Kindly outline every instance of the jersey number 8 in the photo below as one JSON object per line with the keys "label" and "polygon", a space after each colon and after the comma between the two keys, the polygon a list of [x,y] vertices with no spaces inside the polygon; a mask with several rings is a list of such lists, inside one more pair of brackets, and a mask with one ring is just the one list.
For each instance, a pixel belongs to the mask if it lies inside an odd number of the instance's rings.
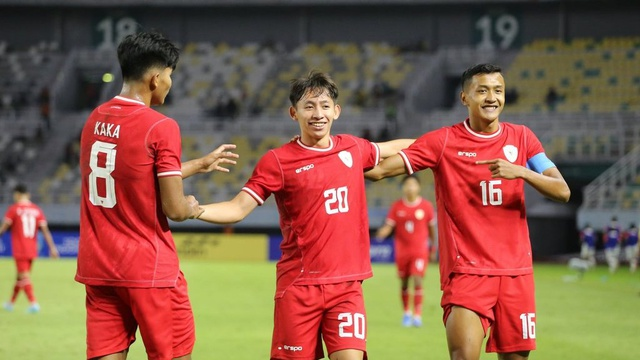
{"label": "jersey number 8", "polygon": [[[91,147],[90,162],[91,173],[89,175],[89,197],[90,201],[93,205],[108,208],[113,208],[117,203],[115,191],[115,181],[111,174],[115,170],[116,150],[116,144],[113,144],[100,141],[96,141]],[[105,188],[104,196],[99,195],[98,179],[103,179]],[[99,166],[99,157],[101,153],[105,157],[104,166]]]}

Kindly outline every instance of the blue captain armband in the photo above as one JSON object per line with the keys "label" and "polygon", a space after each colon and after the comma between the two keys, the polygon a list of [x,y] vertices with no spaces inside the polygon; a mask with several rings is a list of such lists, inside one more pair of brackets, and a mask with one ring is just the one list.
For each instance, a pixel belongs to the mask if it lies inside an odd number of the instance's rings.
{"label": "blue captain armband", "polygon": [[527,168],[528,168],[538,173],[542,173],[549,168],[556,167],[556,165],[548,158],[544,152],[543,152],[534,156],[527,161]]}

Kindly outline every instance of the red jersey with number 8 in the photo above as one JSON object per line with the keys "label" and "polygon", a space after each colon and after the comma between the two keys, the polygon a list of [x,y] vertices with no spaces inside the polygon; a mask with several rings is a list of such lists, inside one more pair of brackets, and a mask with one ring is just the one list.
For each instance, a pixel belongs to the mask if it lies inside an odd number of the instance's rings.
{"label": "red jersey with number 8", "polygon": [[521,166],[527,166],[527,161],[544,150],[540,142],[530,129],[524,126],[500,122],[499,130],[492,134],[476,133],[469,127],[468,120],[462,123],[430,132],[424,135],[408,148],[400,152],[409,174],[427,168],[433,169],[435,182],[440,256],[441,286],[445,285],[451,272],[485,275],[520,275],[532,273],[532,255],[525,209],[524,179],[509,180],[492,177],[487,165],[475,165],[476,161],[500,158]]}
{"label": "red jersey with number 8", "polygon": [[14,204],[9,207],[4,217],[4,221],[11,225],[11,238],[12,254],[15,259],[22,260],[33,259],[37,257],[38,249],[37,235],[39,227],[47,223],[46,218],[42,210],[36,205],[29,201],[22,201]]}
{"label": "red jersey with number 8", "polygon": [[93,110],[82,131],[80,160],[81,182],[80,237],[76,280],[84,284],[131,287],[171,287],[175,285],[179,272],[179,264],[176,249],[160,199],[158,177],[169,176],[181,176],[181,142],[179,126],[176,122],[138,101],[118,96]]}
{"label": "red jersey with number 8", "polygon": [[278,207],[283,240],[280,247],[282,255],[277,265],[277,282],[276,297],[281,297],[291,284],[304,285],[327,284],[366,279],[371,276],[369,228],[363,171],[373,167],[379,162],[379,149],[377,145],[366,140],[348,135],[338,135],[330,137],[330,146],[326,148],[307,147],[298,140],[268,152],[259,161],[252,176],[243,189],[261,205],[273,193]]}

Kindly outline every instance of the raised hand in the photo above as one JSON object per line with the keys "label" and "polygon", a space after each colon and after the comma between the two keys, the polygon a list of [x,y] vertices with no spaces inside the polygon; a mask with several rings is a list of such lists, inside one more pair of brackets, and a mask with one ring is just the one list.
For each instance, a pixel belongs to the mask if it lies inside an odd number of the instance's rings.
{"label": "raised hand", "polygon": [[222,166],[220,165],[226,164],[231,165],[235,165],[236,163],[235,159],[239,158],[239,155],[231,151],[236,148],[236,144],[223,144],[217,148],[213,151],[201,158],[202,162],[202,167],[199,172],[203,173],[207,173],[212,171],[229,172],[228,168]]}

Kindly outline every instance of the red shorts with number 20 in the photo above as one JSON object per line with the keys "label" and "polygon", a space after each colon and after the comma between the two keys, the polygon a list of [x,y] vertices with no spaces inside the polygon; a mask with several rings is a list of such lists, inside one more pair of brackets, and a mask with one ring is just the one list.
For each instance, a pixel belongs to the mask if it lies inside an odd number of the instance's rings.
{"label": "red shorts with number 20", "polygon": [[360,281],[350,281],[342,283],[319,285],[292,285],[285,292],[283,296],[275,299],[274,326],[271,354],[271,359],[320,359],[324,357],[322,345],[323,338],[329,354],[341,350],[352,349],[361,350],[366,353],[366,319],[363,295]]}

